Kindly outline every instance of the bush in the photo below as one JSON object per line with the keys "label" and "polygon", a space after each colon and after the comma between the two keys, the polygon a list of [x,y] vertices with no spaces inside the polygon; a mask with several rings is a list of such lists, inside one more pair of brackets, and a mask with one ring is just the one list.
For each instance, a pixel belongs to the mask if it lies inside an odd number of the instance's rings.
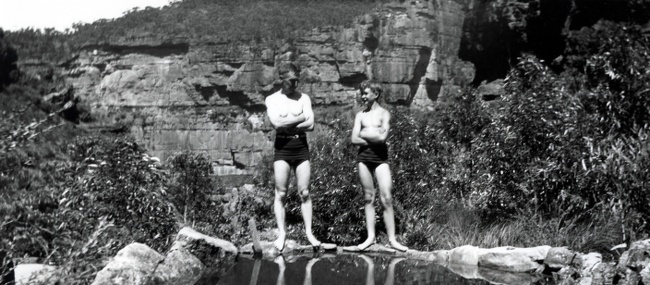
{"label": "bush", "polygon": [[643,185],[648,177],[646,141],[650,106],[646,92],[650,89],[646,64],[650,59],[648,40],[640,35],[638,27],[601,22],[591,29],[585,29],[569,37],[565,72],[558,75],[548,70],[544,63],[531,56],[524,56],[508,76],[505,86],[506,93],[499,109],[493,111],[492,121],[476,139],[478,166],[486,172],[478,176],[480,183],[486,186],[484,212],[486,216],[503,218],[534,208],[533,213],[548,217],[574,218],[597,209],[604,212],[599,214],[614,216],[623,224],[623,239],[628,240],[631,232],[647,233],[646,211],[648,195]]}
{"label": "bush", "polygon": [[[311,191],[313,195],[314,218],[314,225],[315,235],[328,241],[340,244],[353,243],[360,243],[366,234],[363,207],[364,203],[363,194],[359,181],[356,163],[357,148],[351,144],[350,140],[353,118],[352,110],[338,110],[336,119],[329,120],[331,114],[322,114],[321,120],[330,122],[326,129],[310,134],[309,139],[311,155]],[[377,210],[381,206],[376,205]]]}
{"label": "bush", "polygon": [[[176,221],[177,211],[167,200],[165,187],[166,173],[159,169],[157,163],[149,159],[141,148],[129,138],[108,139],[96,139],[92,138],[78,142],[70,148],[70,155],[73,160],[85,162],[86,173],[82,173],[73,181],[69,181],[61,194],[62,215],[69,215],[66,219],[73,220],[77,217],[82,217],[93,223],[104,217],[115,224],[120,233],[125,234],[123,242],[127,244],[134,241],[144,243],[159,251],[166,250],[178,228]],[[91,227],[71,229],[71,232],[82,233]]]}

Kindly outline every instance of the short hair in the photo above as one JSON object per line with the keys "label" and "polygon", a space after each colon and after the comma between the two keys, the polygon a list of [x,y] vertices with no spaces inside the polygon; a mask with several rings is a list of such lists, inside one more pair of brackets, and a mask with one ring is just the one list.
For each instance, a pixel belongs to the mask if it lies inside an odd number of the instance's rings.
{"label": "short hair", "polygon": [[379,98],[380,97],[383,91],[383,90],[380,84],[373,82],[365,81],[361,83],[360,82],[359,88],[362,93],[363,93],[366,88],[370,88],[372,92],[376,94]]}
{"label": "short hair", "polygon": [[281,80],[282,79],[290,78],[292,73],[295,77],[299,77],[300,73],[300,68],[299,70],[298,66],[291,62],[285,62],[287,63],[284,63],[279,67],[278,72]]}

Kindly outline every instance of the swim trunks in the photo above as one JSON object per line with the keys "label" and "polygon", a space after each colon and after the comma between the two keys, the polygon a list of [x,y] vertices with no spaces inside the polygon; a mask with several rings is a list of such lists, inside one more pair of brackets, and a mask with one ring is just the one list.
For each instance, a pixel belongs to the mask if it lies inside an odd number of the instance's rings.
{"label": "swim trunks", "polygon": [[357,161],[360,162],[379,165],[379,164],[386,163],[388,159],[388,148],[386,144],[377,144],[375,145],[360,146],[358,154]]}
{"label": "swim trunks", "polygon": [[280,134],[276,135],[274,146],[275,151],[274,156],[274,161],[282,160],[288,162],[292,166],[296,166],[303,162],[310,159],[310,154],[306,134],[302,134],[294,135],[286,135]]}

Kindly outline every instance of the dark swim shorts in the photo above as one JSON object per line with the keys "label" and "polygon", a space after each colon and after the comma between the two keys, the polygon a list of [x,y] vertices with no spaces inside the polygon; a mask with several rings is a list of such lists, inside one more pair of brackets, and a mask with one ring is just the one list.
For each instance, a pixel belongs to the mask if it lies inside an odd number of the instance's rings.
{"label": "dark swim shorts", "polygon": [[306,134],[302,134],[294,135],[286,135],[280,134],[276,135],[274,146],[275,151],[274,156],[274,161],[282,160],[288,162],[292,166],[296,166],[303,162],[310,159],[310,154]]}
{"label": "dark swim shorts", "polygon": [[388,162],[388,148],[386,144],[375,144],[377,145],[360,146],[357,159],[358,162],[362,162],[367,164],[376,165]]}

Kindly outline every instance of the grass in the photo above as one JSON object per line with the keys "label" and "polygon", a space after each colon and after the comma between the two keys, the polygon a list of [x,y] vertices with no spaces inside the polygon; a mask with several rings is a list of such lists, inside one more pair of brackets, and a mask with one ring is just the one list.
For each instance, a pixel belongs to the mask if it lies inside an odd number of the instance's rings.
{"label": "grass", "polygon": [[527,215],[518,215],[504,222],[496,223],[487,223],[481,220],[475,212],[462,206],[454,205],[436,209],[429,215],[445,216],[443,219],[422,221],[412,226],[402,235],[407,245],[415,249],[428,251],[435,250],[450,249],[465,245],[472,245],[483,248],[491,248],[503,246],[528,247],[547,245],[554,247],[565,246],[572,250],[585,253],[592,252],[600,252],[607,260],[618,256],[609,250],[614,246],[624,242],[619,221],[604,212],[587,213],[583,216],[565,220],[556,217],[547,219],[535,214]]}

